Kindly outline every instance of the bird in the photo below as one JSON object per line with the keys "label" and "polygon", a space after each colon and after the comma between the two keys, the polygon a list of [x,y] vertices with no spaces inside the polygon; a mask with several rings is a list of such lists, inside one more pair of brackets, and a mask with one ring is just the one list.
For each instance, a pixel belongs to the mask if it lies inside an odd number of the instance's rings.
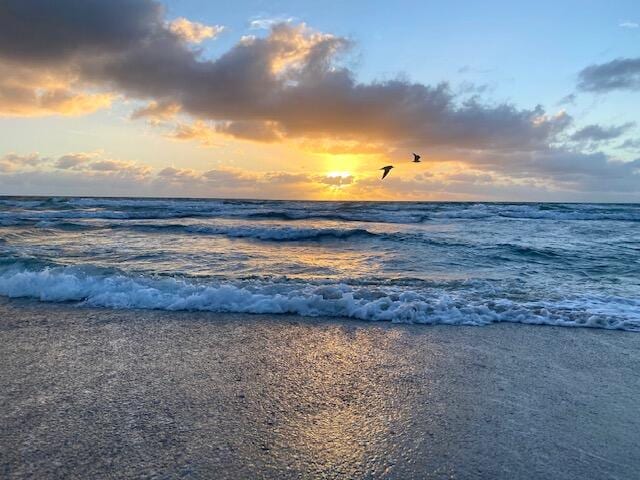
{"label": "bird", "polygon": [[416,163],[420,163],[420,160],[421,156],[415,153],[413,153],[414,158],[413,162]]}
{"label": "bird", "polygon": [[392,165],[388,165],[388,166],[383,167],[379,170],[384,170],[384,172],[381,178],[382,179],[383,179],[389,174],[390,170],[394,168]]}

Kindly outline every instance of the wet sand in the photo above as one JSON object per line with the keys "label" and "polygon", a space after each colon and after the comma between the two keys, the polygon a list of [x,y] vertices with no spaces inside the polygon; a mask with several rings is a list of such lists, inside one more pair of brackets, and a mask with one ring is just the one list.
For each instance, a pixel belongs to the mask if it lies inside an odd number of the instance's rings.
{"label": "wet sand", "polygon": [[486,327],[412,326],[278,316],[258,316],[81,309],[60,305],[0,300],[1,478],[359,478],[636,479],[640,477],[640,334],[614,331],[502,324]]}

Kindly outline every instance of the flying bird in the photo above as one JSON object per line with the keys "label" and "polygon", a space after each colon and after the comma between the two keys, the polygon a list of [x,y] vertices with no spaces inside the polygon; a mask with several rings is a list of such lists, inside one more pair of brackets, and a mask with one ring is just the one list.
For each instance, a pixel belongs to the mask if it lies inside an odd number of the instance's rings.
{"label": "flying bird", "polygon": [[389,173],[392,168],[395,168],[391,165],[381,168],[380,170],[384,170],[384,172],[381,178],[382,179],[384,179]]}
{"label": "flying bird", "polygon": [[419,163],[420,161],[421,156],[415,153],[413,153],[414,158],[413,162],[415,163]]}

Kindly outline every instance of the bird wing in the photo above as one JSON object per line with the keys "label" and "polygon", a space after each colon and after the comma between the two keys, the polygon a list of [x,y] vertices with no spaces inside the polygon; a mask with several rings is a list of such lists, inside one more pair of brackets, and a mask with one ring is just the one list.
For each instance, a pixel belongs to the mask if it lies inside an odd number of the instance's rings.
{"label": "bird wing", "polygon": [[383,174],[381,179],[384,179],[389,173],[391,169],[392,168],[386,167],[385,167],[381,169],[384,170]]}

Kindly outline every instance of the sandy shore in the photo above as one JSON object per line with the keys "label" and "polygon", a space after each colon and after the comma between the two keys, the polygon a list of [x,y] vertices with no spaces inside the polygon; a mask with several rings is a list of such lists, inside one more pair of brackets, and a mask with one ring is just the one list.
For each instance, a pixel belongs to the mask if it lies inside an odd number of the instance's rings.
{"label": "sandy shore", "polygon": [[94,310],[28,302],[0,302],[0,383],[2,478],[468,478],[638,479],[640,473],[640,334],[611,331],[513,325],[482,327],[433,327],[316,320],[289,317]]}

